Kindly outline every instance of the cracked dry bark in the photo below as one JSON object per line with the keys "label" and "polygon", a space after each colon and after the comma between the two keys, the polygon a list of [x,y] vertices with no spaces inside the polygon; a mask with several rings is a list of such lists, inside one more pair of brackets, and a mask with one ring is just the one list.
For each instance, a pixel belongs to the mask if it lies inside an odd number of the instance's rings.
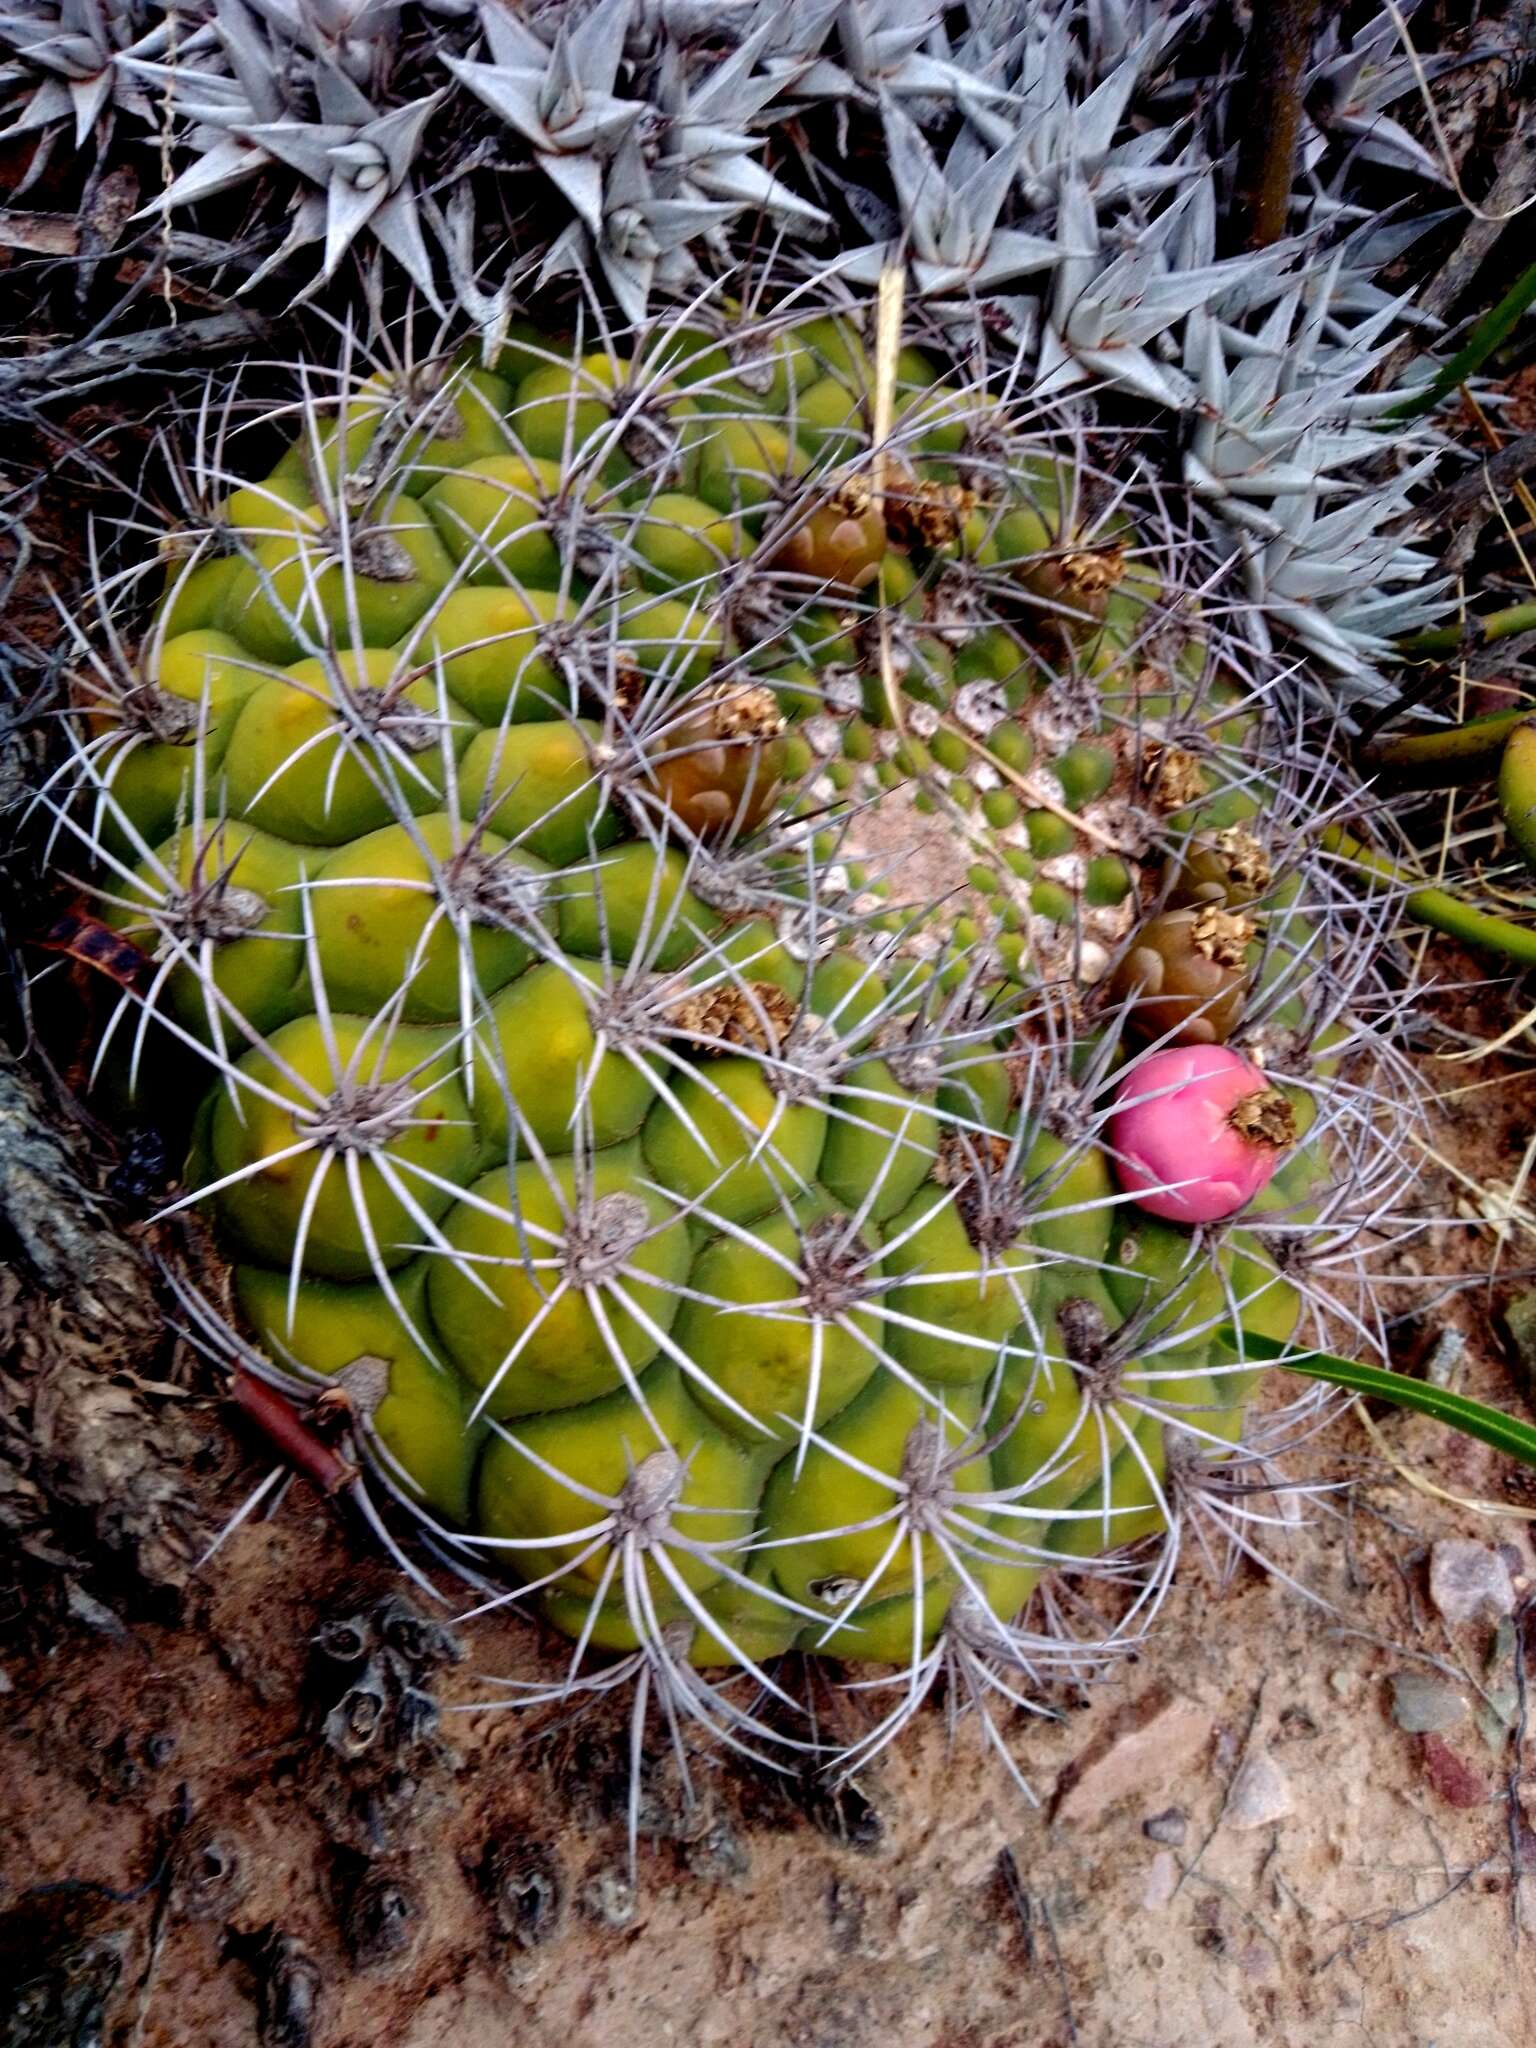
{"label": "cracked dry bark", "polygon": [[150,1393],[140,1375],[153,1370],[165,1333],[147,1259],[116,1227],[94,1193],[84,1146],[49,1115],[39,1085],[13,1056],[0,1053],[0,1461],[0,1628],[34,1636],[63,1611],[99,1629],[118,1625],[111,1601],[120,1585],[132,1600],[175,1605],[204,1536],[188,1487],[204,1442],[176,1401]]}

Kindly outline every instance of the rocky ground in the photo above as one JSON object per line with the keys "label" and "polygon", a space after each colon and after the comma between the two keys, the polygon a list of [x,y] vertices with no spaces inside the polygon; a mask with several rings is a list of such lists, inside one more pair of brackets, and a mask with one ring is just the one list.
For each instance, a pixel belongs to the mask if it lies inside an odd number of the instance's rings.
{"label": "rocky ground", "polygon": [[[637,1884],[625,1871],[623,1727],[603,1714],[522,1718],[488,1708],[488,1677],[555,1668],[520,1624],[478,1624],[460,1633],[462,1663],[410,1618],[389,1581],[298,1488],[273,1522],[240,1530],[197,1582],[194,1626],[69,1635],[49,1657],[11,1666],[0,1772],[9,1790],[0,1933],[15,1992],[54,2020],[0,2022],[7,2044],[104,2041],[144,2048],[356,2048],[386,2039],[398,2048],[596,2048],[620,2040],[743,2048],[1172,2048],[1193,2042],[1514,2048],[1536,2030],[1528,1928],[1536,1914],[1536,1843],[1519,1777],[1526,1612],[1536,1569],[1524,1521],[1468,1515],[1407,1488],[1353,1424],[1336,1430],[1328,1462],[1352,1483],[1315,1522],[1280,1537],[1276,1556],[1331,1607],[1247,1569],[1225,1592],[1188,1573],[1152,1646],[1055,1722],[1018,1722],[1007,1741],[1042,1802],[1031,1811],[960,1727],[951,1746],[936,1712],[835,1808],[706,1757],[690,1809],[661,1757],[648,1759]],[[1426,1425],[1382,1424],[1392,1455],[1448,1489],[1498,1490],[1492,1462],[1441,1441]],[[315,1650],[357,1616],[370,1643],[354,1663]],[[1492,1380],[1495,1365],[1472,1356],[1468,1381]]]}

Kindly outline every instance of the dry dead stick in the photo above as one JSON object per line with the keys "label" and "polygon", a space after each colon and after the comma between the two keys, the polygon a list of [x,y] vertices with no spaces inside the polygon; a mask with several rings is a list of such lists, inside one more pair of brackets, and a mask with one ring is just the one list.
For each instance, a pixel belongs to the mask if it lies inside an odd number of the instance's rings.
{"label": "dry dead stick", "polygon": [[1515,211],[1522,207],[1536,189],[1536,123],[1521,121],[1499,154],[1494,182],[1480,204],[1480,217],[1468,222],[1457,243],[1443,263],[1426,280],[1417,298],[1416,311],[1439,316],[1449,312],[1472,282]]}
{"label": "dry dead stick", "polygon": [[1079,2040],[1065,1967],[1053,1916],[1044,1892],[1035,1897],[1025,1888],[1013,1850],[1006,1846],[999,1852],[998,1871],[1010,1903],[1018,1919],[1025,1947],[1027,1966],[1032,1970],[1039,1959],[1033,1928],[1037,1908],[1046,1932],[1062,2002],[1062,2016],[1069,2048],[1074,2048]]}
{"label": "dry dead stick", "polygon": [[1320,0],[1255,0],[1244,61],[1237,130],[1240,137],[1229,236],[1233,247],[1255,249],[1272,245],[1286,233],[1296,151],[1302,119],[1301,81],[1320,11]]}
{"label": "dry dead stick", "polygon": [[[1426,501],[1415,513],[1415,518],[1430,529],[1455,522],[1477,511],[1485,496],[1508,488],[1536,468],[1536,432],[1527,432],[1485,457],[1478,467]],[[1486,517],[1497,516],[1492,508]]]}
{"label": "dry dead stick", "polygon": [[262,340],[270,331],[270,323],[256,314],[240,311],[221,314],[168,327],[121,335],[103,335],[87,342],[71,343],[0,365],[0,398],[37,388],[77,392],[97,382],[132,373],[177,357],[195,358]]}
{"label": "dry dead stick", "polygon": [[8,210],[0,212],[0,249],[49,256],[74,256],[79,250],[79,229],[73,218],[64,215]]}
{"label": "dry dead stick", "polygon": [[[889,444],[894,418],[895,393],[906,269],[901,264],[887,264],[879,277],[876,346],[876,380],[873,431],[873,475],[876,507],[884,514]],[[884,695],[897,733],[904,740],[907,736],[900,691],[895,674],[887,615],[883,606],[880,613],[879,660]]]}
{"label": "dry dead stick", "polygon": [[[71,215],[10,209],[0,211],[0,252],[12,251],[34,256],[70,258],[82,254],[81,224]],[[151,272],[166,277],[165,291],[177,302],[212,312],[227,311],[228,299],[171,276],[160,259],[150,262],[125,255],[112,273],[119,283],[132,284]],[[193,238],[176,237],[173,244],[173,252],[185,244],[189,256],[207,255],[206,248]]]}

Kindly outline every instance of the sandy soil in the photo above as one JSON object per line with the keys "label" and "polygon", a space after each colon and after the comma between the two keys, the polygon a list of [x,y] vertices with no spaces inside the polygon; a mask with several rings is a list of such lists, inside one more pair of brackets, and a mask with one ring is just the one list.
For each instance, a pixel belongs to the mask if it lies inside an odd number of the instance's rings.
{"label": "sandy soil", "polygon": [[[262,2048],[606,2048],[617,2041],[727,2048],[1245,2048],[1514,2048],[1536,2037],[1536,1841],[1519,1772],[1532,1499],[1492,1456],[1414,1418],[1382,1415],[1375,1438],[1346,1418],[1323,1439],[1314,1464],[1341,1489],[1315,1498],[1304,1526],[1265,1532],[1277,1563],[1328,1606],[1247,1564],[1223,1590],[1190,1558],[1151,1646],[1053,1721],[1013,1720],[1006,1741],[1042,1802],[1028,1808],[962,1722],[951,1745],[934,1710],[837,1806],[710,1756],[697,1759],[691,1806],[664,1756],[647,1757],[637,1888],[628,1885],[624,1832],[625,1729],[612,1711],[497,1711],[491,1677],[553,1675],[557,1656],[525,1623],[497,1616],[458,1631],[458,1654],[386,1602],[400,1583],[300,1484],[272,1520],[241,1527],[194,1582],[184,1626],[138,1622],[117,1637],[74,1626],[5,1671],[0,1767],[9,1822],[0,1856],[0,1977],[14,1985],[3,2047]],[[1463,1390],[1520,1407],[1481,1287],[1449,1296],[1428,1276],[1401,1334],[1406,1362],[1458,1325],[1471,1340],[1456,1377]],[[1504,1548],[1518,1613],[1448,1626],[1428,1596],[1431,1544],[1450,1535]],[[1508,1163],[1529,1119],[1530,1085],[1515,1073],[1447,1108],[1438,1145],[1474,1179]],[[1530,1247],[1472,1220],[1438,1228],[1415,1254],[1424,1275],[1516,1266]],[[226,1514],[262,1472],[206,1415],[205,1504]],[[1443,1728],[1409,1734],[1393,1719],[1394,1675],[1436,1680]],[[1421,1194],[1430,1213],[1455,1214],[1456,1177],[1428,1158]],[[1506,1512],[1478,1514],[1412,1487],[1395,1467]],[[337,1646],[354,1616],[373,1647],[348,1664],[314,1645]],[[867,1711],[827,1694],[827,1712]]]}
{"label": "sandy soil", "polygon": [[[316,2048],[590,2047],[619,2041],[792,2048],[1176,2048],[1195,2042],[1513,2048],[1536,2034],[1536,1976],[1518,1924],[1536,1910],[1536,1838],[1508,1797],[1513,1744],[1469,1713],[1432,1743],[1394,1725],[1388,1675],[1438,1659],[1498,1698],[1514,1660],[1487,1671],[1491,1626],[1443,1627],[1424,1598],[1425,1540],[1469,1521],[1363,1474],[1345,1515],[1285,1539],[1285,1560],[1339,1606],[1333,1615],[1252,1572],[1223,1595],[1195,1580],[1176,1592],[1155,1646],[1058,1723],[1014,1725],[1008,1743],[1046,1804],[1031,1812],[961,1730],[951,1753],[936,1713],[861,1784],[839,1841],[832,1812],[806,1816],[759,1779],[703,1760],[691,1812],[660,1764],[647,1780],[638,1892],[625,1879],[622,1730],[599,1713],[565,1727],[485,1710],[485,1672],[528,1672],[538,1660],[529,1630],[495,1623],[465,1631],[466,1661],[426,1681],[446,1711],[438,1735],[410,1742],[392,1726],[351,1766],[324,1745],[309,1637],[390,1588],[297,1491],[277,1522],[238,1533],[208,1576],[202,1628],[136,1630],[120,1644],[72,1638],[40,1666],[14,1670],[0,1757],[11,1810],[0,1939],[35,1963],[81,1943],[121,1948],[108,2042],[188,2048],[312,2040]],[[302,1944],[316,1993],[309,2033],[274,2012],[271,1928]],[[1458,1486],[1490,1477],[1436,1451],[1429,1434],[1387,1423],[1394,1450]],[[1510,1542],[1528,1565],[1523,1524],[1478,1522],[1477,1535]],[[1352,1463],[1362,1442],[1345,1428],[1338,1449]]]}

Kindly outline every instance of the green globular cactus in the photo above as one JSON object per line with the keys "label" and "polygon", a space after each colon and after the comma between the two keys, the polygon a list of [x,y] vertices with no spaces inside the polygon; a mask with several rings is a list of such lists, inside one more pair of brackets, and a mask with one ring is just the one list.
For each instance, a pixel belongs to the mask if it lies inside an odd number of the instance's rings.
{"label": "green globular cactus", "polygon": [[[1010,1700],[1053,1658],[1051,1585],[1110,1556],[1161,1585],[1151,1548],[1236,1460],[1256,1374],[1242,1353],[1245,1322],[1284,1342],[1318,1299],[1307,1251],[1343,1240],[1377,1099],[1339,1072],[1372,1051],[1352,980],[1326,980],[1346,915],[1301,887],[1270,715],[1096,472],[1031,431],[967,372],[903,351],[892,446],[873,444],[871,330],[854,313],[771,326],[753,383],[673,325],[594,354],[550,339],[499,376],[450,362],[424,399],[376,378],[316,411],[274,471],[179,537],[130,673],[83,690],[72,793],[54,793],[106,919],[153,962],[102,1035],[101,1087],[147,1089],[201,1061],[187,1183],[233,1268],[239,1354],[305,1384],[370,1360],[385,1376],[364,1430],[382,1483],[449,1547],[591,1652],[634,1656],[712,1726],[763,1731],[696,1674],[746,1668],[777,1693],[770,1660],[792,1647],[907,1672],[885,1739],[938,1676]],[[1188,1228],[1143,1212],[1122,1190],[1107,1122],[1129,1059],[1170,1037],[1228,1040],[1267,1062],[1301,1139],[1251,1215]],[[981,889],[953,933],[859,869],[848,850],[879,800],[878,764],[954,822]],[[1168,932],[1216,930],[1231,971],[1177,978]]]}

